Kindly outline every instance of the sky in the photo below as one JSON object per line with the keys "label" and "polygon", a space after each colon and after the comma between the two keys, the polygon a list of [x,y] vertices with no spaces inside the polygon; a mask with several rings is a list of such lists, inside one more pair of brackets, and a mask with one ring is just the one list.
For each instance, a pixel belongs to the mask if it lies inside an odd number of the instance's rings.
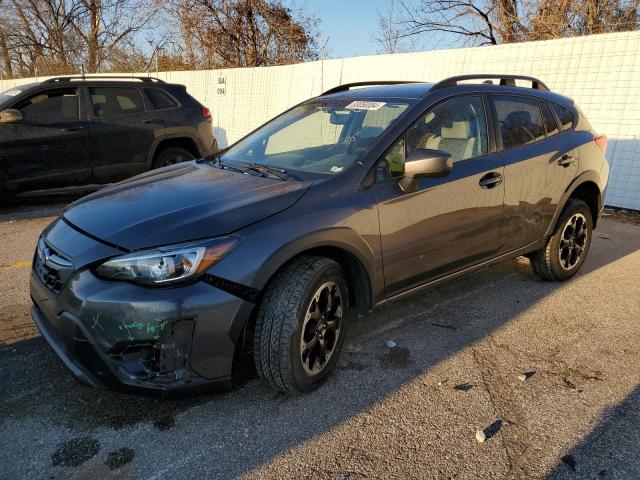
{"label": "sky", "polygon": [[320,19],[319,32],[324,35],[327,42],[327,57],[337,58],[360,55],[369,55],[381,53],[380,48],[372,39],[378,28],[378,11],[384,12],[388,8],[389,0],[307,0],[306,6],[310,13],[317,15]]}

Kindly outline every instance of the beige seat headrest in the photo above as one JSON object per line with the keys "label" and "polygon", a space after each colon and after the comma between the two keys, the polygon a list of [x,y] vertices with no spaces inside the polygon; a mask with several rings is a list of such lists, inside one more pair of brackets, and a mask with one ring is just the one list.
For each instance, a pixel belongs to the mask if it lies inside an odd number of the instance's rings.
{"label": "beige seat headrest", "polygon": [[452,121],[452,127],[441,127],[441,138],[458,139],[467,139],[471,138],[470,122],[466,121]]}

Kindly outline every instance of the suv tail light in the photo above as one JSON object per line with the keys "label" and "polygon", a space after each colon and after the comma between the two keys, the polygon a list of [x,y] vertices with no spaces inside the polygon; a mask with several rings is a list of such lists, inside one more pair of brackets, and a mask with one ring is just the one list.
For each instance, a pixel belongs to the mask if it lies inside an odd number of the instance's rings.
{"label": "suv tail light", "polygon": [[602,151],[604,155],[605,154],[607,149],[608,141],[608,137],[603,134],[599,134],[601,135],[596,135],[593,140],[598,146]]}
{"label": "suv tail light", "polygon": [[207,119],[211,119],[213,117],[209,108],[203,106],[201,109],[201,114],[203,118]]}

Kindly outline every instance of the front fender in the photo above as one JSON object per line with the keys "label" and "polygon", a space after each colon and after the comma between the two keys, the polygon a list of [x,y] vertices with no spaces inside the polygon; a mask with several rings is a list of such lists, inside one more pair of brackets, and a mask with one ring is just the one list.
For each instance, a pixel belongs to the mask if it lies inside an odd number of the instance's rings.
{"label": "front fender", "polygon": [[264,288],[278,269],[297,256],[306,252],[318,253],[318,249],[332,249],[359,261],[369,278],[371,298],[375,300],[384,289],[384,284],[377,209],[370,191],[354,191],[347,197],[324,198],[324,202],[315,196],[309,201],[304,201],[285,211],[235,232],[244,238],[233,251],[213,266],[208,273],[260,291]]}

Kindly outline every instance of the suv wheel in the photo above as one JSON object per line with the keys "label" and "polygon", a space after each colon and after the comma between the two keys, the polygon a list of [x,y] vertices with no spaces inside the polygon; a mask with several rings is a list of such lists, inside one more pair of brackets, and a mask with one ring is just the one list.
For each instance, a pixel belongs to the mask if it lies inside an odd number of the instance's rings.
{"label": "suv wheel", "polygon": [[157,156],[153,163],[153,167],[154,169],[163,167],[186,161],[193,160],[195,157],[187,150],[183,148],[179,147],[170,147],[161,151]]}
{"label": "suv wheel", "polygon": [[575,199],[570,199],[564,209],[557,223],[554,231],[548,240],[545,248],[532,253],[529,258],[534,271],[539,277],[549,280],[564,281],[575,275],[584,262],[588,253],[592,236],[592,217],[590,209],[585,202]]}
{"label": "suv wheel", "polygon": [[306,256],[296,260],[278,273],[266,289],[257,315],[254,339],[254,359],[258,374],[269,386],[290,393],[306,392],[314,389],[335,367],[344,339],[345,321],[348,311],[348,292],[343,270],[339,264],[330,259],[313,256]]}

